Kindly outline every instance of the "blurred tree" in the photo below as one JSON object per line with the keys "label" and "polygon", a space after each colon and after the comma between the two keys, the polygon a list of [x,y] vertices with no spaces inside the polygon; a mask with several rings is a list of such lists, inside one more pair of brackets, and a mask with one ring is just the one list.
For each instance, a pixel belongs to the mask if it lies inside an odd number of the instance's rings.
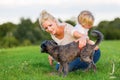
{"label": "blurred tree", "polygon": [[104,39],[109,40],[115,40],[120,39],[120,18],[116,18],[112,21],[101,21],[98,25],[96,29],[100,30],[104,35]]}
{"label": "blurred tree", "polygon": [[22,19],[19,21],[21,21],[20,24],[19,23],[17,29],[14,33],[15,37],[21,42],[22,42],[26,39],[30,40],[31,43],[34,43],[36,40],[32,32],[33,30],[33,24],[31,20],[29,19],[20,18]]}
{"label": "blurred tree", "polygon": [[64,22],[71,24],[73,26],[77,25],[75,24],[77,23],[71,20],[67,20]]}
{"label": "blurred tree", "polygon": [[17,26],[14,24],[10,22],[6,22],[8,23],[5,23],[1,25],[0,26],[0,38],[5,37],[9,32],[13,32],[12,33],[16,30]]}
{"label": "blurred tree", "polygon": [[[10,47],[11,41],[10,41],[12,37],[12,41],[13,40],[16,40],[13,35],[13,34],[17,27],[18,26],[10,22],[6,22],[8,23],[5,23],[1,25],[0,26],[0,47],[3,47],[5,45],[8,47]],[[7,45],[6,43],[7,40]],[[13,38],[14,38],[15,39],[13,39]],[[14,42],[15,41],[13,41],[13,42]]]}

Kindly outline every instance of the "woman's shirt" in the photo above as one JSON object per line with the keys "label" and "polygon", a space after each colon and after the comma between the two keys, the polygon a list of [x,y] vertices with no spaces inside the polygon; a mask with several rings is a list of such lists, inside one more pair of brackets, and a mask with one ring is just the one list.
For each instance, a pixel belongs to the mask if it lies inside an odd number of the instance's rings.
{"label": "woman's shirt", "polygon": [[71,42],[75,41],[76,40],[75,37],[72,36],[73,26],[69,24],[66,23],[66,25],[64,29],[64,37],[61,39],[56,38],[54,35],[51,35],[52,39],[59,45],[65,45],[70,43]]}

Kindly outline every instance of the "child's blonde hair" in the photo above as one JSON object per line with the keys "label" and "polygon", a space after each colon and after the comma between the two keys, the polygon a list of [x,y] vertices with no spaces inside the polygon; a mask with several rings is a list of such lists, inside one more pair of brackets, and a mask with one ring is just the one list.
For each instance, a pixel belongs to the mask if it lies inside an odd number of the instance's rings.
{"label": "child's blonde hair", "polygon": [[94,17],[90,11],[85,10],[81,12],[78,17],[78,21],[81,25],[85,26],[86,25],[92,26],[94,22]]}
{"label": "child's blonde hair", "polygon": [[42,29],[43,31],[44,29],[42,26],[42,25],[45,21],[49,19],[52,20],[56,20],[54,17],[45,10],[44,10],[40,13],[39,22],[40,26]]}

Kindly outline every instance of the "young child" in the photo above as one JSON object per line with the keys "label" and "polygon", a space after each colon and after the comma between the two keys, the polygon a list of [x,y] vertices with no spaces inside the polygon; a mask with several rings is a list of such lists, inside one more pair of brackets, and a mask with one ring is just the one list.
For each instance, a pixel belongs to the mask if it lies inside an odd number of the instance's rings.
{"label": "young child", "polygon": [[77,30],[78,32],[87,36],[88,34],[89,29],[92,28],[94,21],[94,17],[90,11],[82,11],[78,16],[78,22],[76,26],[74,27],[74,31],[73,32]]}
{"label": "young child", "polygon": [[[77,31],[83,35],[84,36],[86,37],[84,38],[90,38],[88,37],[88,33],[89,29],[91,29],[93,25],[94,21],[94,17],[90,11],[85,10],[81,12],[78,16],[78,22],[74,28],[74,29],[72,33],[75,33],[73,32]],[[90,40],[87,41],[91,44],[94,44],[94,42]],[[84,45],[81,46],[80,44],[79,46],[81,49]],[[97,47],[96,48],[97,50]]]}

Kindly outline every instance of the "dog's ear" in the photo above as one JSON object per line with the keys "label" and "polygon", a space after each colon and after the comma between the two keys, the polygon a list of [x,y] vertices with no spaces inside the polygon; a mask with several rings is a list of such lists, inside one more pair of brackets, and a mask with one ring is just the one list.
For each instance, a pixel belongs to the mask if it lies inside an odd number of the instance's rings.
{"label": "dog's ear", "polygon": [[47,42],[47,40],[43,41],[40,45],[42,47],[43,45],[44,47]]}
{"label": "dog's ear", "polygon": [[57,46],[58,44],[53,40],[50,41],[52,45]]}

